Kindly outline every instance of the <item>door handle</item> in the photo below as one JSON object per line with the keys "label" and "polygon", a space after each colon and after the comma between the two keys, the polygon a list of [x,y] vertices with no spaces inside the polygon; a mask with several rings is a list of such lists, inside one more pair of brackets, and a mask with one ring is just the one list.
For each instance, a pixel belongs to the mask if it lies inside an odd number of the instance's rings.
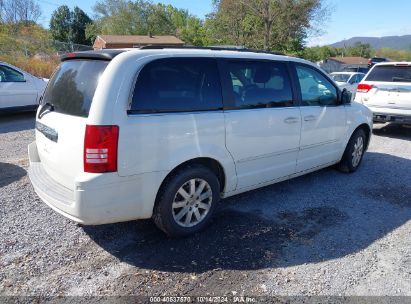
{"label": "door handle", "polygon": [[295,123],[297,123],[299,121],[298,117],[289,117],[285,119],[284,122],[288,124]]}
{"label": "door handle", "polygon": [[313,121],[317,120],[317,117],[313,115],[309,115],[304,117],[304,121]]}

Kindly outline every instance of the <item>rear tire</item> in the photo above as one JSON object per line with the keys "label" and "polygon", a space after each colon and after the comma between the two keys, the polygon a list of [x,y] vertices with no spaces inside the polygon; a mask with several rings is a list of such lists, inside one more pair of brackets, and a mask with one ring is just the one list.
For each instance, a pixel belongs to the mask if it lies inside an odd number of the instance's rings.
{"label": "rear tire", "polygon": [[342,158],[340,162],[337,166],[337,169],[342,172],[351,173],[356,171],[360,165],[366,148],[366,144],[367,137],[365,132],[363,129],[359,129],[354,132],[349,141],[346,148]]}
{"label": "rear tire", "polygon": [[183,167],[167,178],[160,190],[158,195],[153,214],[153,219],[158,228],[165,232],[169,237],[180,237],[189,235],[200,231],[205,228],[208,224],[220,199],[220,186],[218,178],[211,170],[204,166],[195,164]]}

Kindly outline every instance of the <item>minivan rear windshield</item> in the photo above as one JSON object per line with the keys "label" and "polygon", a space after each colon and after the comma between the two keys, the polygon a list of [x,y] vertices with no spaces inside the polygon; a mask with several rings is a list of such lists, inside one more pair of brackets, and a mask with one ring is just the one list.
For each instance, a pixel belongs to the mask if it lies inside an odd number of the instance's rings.
{"label": "minivan rear windshield", "polygon": [[403,65],[405,66],[385,65],[380,66],[375,66],[375,67],[366,78],[366,81],[371,81],[392,82],[411,82],[411,66]]}
{"label": "minivan rear windshield", "polygon": [[59,66],[47,85],[42,104],[49,103],[54,106],[54,111],[64,114],[83,117],[88,117],[93,97],[100,77],[110,61],[96,60],[69,60],[64,62]]}

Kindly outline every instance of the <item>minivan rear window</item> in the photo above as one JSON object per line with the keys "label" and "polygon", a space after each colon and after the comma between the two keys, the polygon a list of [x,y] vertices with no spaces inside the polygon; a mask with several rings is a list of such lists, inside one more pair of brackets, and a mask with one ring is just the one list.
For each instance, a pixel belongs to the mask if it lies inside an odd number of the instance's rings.
{"label": "minivan rear window", "polygon": [[365,81],[371,81],[392,82],[411,82],[411,66],[406,65],[402,66],[388,65],[383,65],[379,66],[375,66],[374,68],[367,77]]}
{"label": "minivan rear window", "polygon": [[93,97],[100,77],[110,61],[96,60],[69,60],[62,63],[61,64],[53,75],[48,84],[43,99],[43,103],[49,103],[53,105],[56,112],[69,115],[84,117],[88,117]]}

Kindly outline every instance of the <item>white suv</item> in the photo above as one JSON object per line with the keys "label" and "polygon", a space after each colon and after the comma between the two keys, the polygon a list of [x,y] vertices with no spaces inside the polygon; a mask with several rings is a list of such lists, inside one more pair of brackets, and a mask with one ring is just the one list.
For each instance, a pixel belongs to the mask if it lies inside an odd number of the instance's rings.
{"label": "white suv", "polygon": [[411,62],[389,62],[376,64],[369,72],[364,79],[358,86],[357,92],[355,100],[369,107],[373,113],[374,122],[385,122],[405,124],[411,124]]}
{"label": "white suv", "polygon": [[48,84],[36,121],[36,141],[29,145],[30,168],[29,173],[33,185],[40,198],[52,208],[67,217],[83,224],[100,224],[139,219],[153,218],[158,227],[171,236],[180,236],[199,231],[208,223],[220,199],[308,173],[335,164],[343,171],[352,172],[357,169],[370,139],[372,127],[372,114],[366,107],[357,103],[350,103],[351,97],[347,91],[340,91],[335,83],[322,71],[309,62],[300,59],[259,52],[210,49],[145,47],[132,50],[110,50],[69,54],[62,58],[62,62]]}

